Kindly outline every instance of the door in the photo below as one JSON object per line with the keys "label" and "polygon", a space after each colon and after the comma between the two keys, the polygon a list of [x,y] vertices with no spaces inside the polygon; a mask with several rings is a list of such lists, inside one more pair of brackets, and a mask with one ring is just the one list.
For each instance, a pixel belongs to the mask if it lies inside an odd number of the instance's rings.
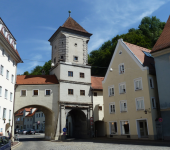
{"label": "door", "polygon": [[146,120],[140,120],[139,123],[139,127],[140,137],[143,138],[147,138],[148,137],[148,133],[147,124]]}

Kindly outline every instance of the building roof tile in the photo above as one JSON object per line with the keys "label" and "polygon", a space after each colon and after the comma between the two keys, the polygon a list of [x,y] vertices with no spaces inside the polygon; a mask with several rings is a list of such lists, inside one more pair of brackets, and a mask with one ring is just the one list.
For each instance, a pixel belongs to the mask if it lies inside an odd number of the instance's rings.
{"label": "building roof tile", "polygon": [[39,85],[44,84],[57,84],[59,83],[55,75],[18,75],[17,78],[16,84],[19,85],[27,85],[34,84],[36,85],[41,84]]}
{"label": "building roof tile", "polygon": [[159,38],[154,46],[152,50],[152,53],[158,51],[159,51],[166,48],[170,47],[170,15],[169,17],[161,34]]}
{"label": "building roof tile", "polygon": [[75,21],[72,17],[68,17],[68,18],[62,26],[63,27],[70,29],[79,31],[83,32],[88,33],[84,28]]}
{"label": "building roof tile", "polygon": [[102,82],[104,79],[104,77],[101,77],[91,76],[91,88],[94,90],[103,90],[102,83]]}
{"label": "building roof tile", "polygon": [[[127,42],[124,42],[126,45],[131,51],[134,55],[140,62],[143,66],[145,66],[149,67],[149,70],[150,74],[155,74],[155,64],[154,59],[151,55],[151,53],[150,55],[151,50],[135,45]],[[146,55],[148,53],[151,57],[149,57]],[[146,54],[145,53],[146,51]]]}

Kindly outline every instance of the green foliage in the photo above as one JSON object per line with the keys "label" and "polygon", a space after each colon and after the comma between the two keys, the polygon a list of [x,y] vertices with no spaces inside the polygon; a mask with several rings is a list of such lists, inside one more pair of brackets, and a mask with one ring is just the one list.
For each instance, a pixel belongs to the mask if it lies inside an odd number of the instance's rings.
{"label": "green foliage", "polygon": [[28,71],[25,71],[23,75],[42,75],[42,70],[44,70],[46,75],[49,75],[49,71],[51,68],[51,60],[47,61],[49,62],[44,62],[46,63],[42,66],[36,66],[33,70],[32,69],[30,74]]}
{"label": "green foliage", "polygon": [[154,16],[155,17],[144,17],[141,22],[137,30],[133,28],[129,29],[128,33],[120,35],[118,35],[104,43],[98,50],[95,50],[90,53],[88,57],[88,62],[92,67],[91,74],[95,76],[105,76],[105,74],[109,65],[111,59],[117,44],[118,40],[122,38],[125,42],[127,42],[143,47],[150,49],[152,49],[152,48],[156,42],[162,32],[163,29],[165,25],[165,22],[162,22]]}

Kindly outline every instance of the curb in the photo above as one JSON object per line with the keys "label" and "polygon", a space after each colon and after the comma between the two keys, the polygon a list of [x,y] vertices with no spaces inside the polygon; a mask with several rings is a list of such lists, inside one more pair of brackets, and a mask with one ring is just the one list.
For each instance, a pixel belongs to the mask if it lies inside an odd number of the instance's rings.
{"label": "curb", "polygon": [[23,143],[19,142],[17,144],[11,147],[11,149],[14,149]]}

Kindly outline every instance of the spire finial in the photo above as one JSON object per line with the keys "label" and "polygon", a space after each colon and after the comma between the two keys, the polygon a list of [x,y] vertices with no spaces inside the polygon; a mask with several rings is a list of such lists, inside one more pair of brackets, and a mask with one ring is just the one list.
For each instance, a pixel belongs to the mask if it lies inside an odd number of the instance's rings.
{"label": "spire finial", "polygon": [[71,10],[67,11],[69,12],[69,18],[71,15]]}

